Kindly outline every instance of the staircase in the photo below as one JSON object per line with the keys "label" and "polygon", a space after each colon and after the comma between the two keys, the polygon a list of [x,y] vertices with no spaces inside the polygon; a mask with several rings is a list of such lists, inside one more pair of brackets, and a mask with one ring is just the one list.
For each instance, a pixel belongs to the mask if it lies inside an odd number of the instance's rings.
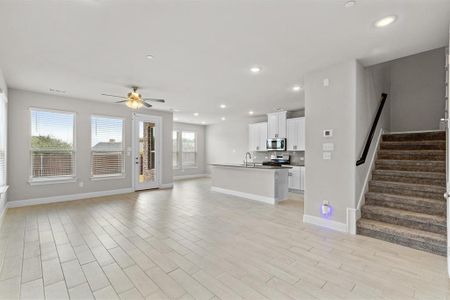
{"label": "staircase", "polygon": [[362,208],[361,217],[357,223],[357,233],[363,235],[444,256],[447,256],[446,225],[446,202],[443,196],[445,192],[446,180],[446,134],[442,131],[433,131],[431,132],[388,134],[383,135],[372,175],[372,179],[369,183],[369,189],[365,196],[365,204]]}

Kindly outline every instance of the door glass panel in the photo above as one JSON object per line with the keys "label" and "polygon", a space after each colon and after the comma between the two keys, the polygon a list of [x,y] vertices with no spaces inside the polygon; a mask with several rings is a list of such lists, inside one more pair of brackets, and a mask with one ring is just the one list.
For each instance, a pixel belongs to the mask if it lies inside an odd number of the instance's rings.
{"label": "door glass panel", "polygon": [[139,175],[138,179],[139,183],[142,183],[155,181],[156,176],[155,161],[155,123],[150,122],[146,122],[140,121],[139,124]]}

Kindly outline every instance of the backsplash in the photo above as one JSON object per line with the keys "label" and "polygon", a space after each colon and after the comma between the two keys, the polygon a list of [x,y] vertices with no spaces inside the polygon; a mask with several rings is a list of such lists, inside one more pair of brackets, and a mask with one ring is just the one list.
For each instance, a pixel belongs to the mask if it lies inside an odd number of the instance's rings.
{"label": "backsplash", "polygon": [[304,165],[304,156],[305,152],[303,151],[283,151],[285,152],[277,151],[272,151],[258,152],[254,151],[256,152],[252,152],[253,161],[257,163],[261,163],[261,162],[270,160],[270,155],[275,154],[286,154],[290,155],[290,163],[294,165]]}

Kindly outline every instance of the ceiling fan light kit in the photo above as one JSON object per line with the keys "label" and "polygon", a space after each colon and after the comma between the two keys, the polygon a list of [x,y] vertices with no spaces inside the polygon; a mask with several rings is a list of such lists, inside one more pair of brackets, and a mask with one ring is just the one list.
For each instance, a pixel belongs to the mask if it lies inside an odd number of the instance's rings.
{"label": "ceiling fan light kit", "polygon": [[118,96],[114,95],[106,94],[101,94],[104,96],[119,98],[125,99],[126,100],[117,101],[116,103],[125,103],[129,108],[134,109],[139,109],[144,106],[147,108],[151,108],[153,106],[146,102],[147,101],[152,101],[156,102],[165,103],[165,100],[161,99],[147,98],[142,98],[141,94],[137,92],[138,88],[133,86],[133,90],[127,94],[127,97]]}

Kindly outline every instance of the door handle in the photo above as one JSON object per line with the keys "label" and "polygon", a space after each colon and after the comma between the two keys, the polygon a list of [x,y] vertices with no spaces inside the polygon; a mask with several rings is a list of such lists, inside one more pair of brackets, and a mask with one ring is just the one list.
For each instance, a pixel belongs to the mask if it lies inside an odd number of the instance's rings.
{"label": "door handle", "polygon": [[444,197],[447,201],[449,197],[449,193],[447,192],[444,193]]}

